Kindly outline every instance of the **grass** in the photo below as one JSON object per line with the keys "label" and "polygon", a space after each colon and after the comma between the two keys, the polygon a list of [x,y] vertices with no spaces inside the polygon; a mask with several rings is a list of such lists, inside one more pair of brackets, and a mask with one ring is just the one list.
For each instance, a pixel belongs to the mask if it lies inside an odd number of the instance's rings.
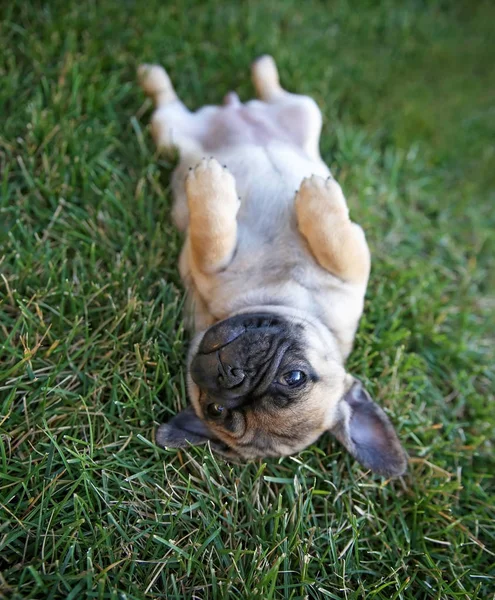
{"label": "grass", "polygon": [[[170,2],[55,1],[43,4],[13,0],[5,6],[1,25],[0,150],[0,597],[18,599],[258,598],[263,599],[489,599],[495,595],[495,528],[493,371],[491,354],[494,218],[493,5],[483,2],[362,1]],[[156,155],[147,129],[150,107],[135,83],[135,66],[143,61],[160,61],[168,68],[180,94],[192,108],[217,100],[234,87],[245,99],[252,93],[247,74],[250,60],[266,51],[276,56],[287,88],[313,94],[325,113],[322,153],[345,189],[354,218],[366,228],[374,259],[365,313],[349,365],[390,414],[411,457],[409,473],[400,481],[386,481],[366,473],[327,436],[297,457],[233,466],[197,447],[185,452],[159,450],[152,444],[154,427],[185,405],[184,360],[187,339],[182,320],[183,292],[176,269],[181,240],[170,224],[169,176],[173,165]]]}

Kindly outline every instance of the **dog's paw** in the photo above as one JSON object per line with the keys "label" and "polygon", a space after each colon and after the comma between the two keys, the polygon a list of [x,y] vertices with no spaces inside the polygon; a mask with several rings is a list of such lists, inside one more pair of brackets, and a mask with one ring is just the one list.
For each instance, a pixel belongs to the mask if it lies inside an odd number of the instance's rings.
{"label": "dog's paw", "polygon": [[201,271],[205,273],[214,273],[224,268],[231,262],[237,242],[237,223],[236,218],[240,203],[236,190],[235,179],[226,167],[222,167],[214,158],[204,159],[193,169],[189,173],[186,179],[186,192],[189,210],[189,233],[192,263]]}
{"label": "dog's paw", "polygon": [[297,210],[306,210],[322,215],[330,213],[348,218],[348,209],[344,195],[340,186],[332,177],[325,179],[322,177],[314,175],[303,180],[296,196],[296,202]]}
{"label": "dog's paw", "polygon": [[137,71],[139,83],[147,95],[151,97],[156,103],[163,104],[174,101],[177,97],[169,76],[162,66],[150,64],[143,64],[139,66]]}
{"label": "dog's paw", "polygon": [[253,76],[269,82],[278,82],[279,78],[277,67],[275,61],[272,56],[268,55],[262,55],[253,62],[252,67]]}
{"label": "dog's paw", "polygon": [[268,55],[263,55],[254,62],[251,67],[252,79],[257,92],[260,97],[265,100],[270,100],[284,92],[280,85],[278,72],[276,64],[273,58]]}
{"label": "dog's paw", "polygon": [[239,203],[236,191],[235,180],[232,174],[213,157],[208,159],[204,158],[194,169],[191,169],[186,179],[186,191],[190,202],[196,201],[203,203],[213,203],[217,202],[223,206],[232,205],[237,210]]}

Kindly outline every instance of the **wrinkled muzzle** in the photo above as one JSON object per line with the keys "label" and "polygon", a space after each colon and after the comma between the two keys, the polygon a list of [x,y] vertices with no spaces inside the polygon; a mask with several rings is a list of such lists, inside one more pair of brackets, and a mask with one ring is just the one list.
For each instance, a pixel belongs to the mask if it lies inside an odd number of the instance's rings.
{"label": "wrinkled muzzle", "polygon": [[252,392],[263,393],[274,378],[287,347],[287,339],[284,335],[285,325],[281,319],[271,314],[243,314],[232,317],[212,326],[205,334],[191,363],[190,373],[193,380],[201,390],[219,399],[234,399]]}

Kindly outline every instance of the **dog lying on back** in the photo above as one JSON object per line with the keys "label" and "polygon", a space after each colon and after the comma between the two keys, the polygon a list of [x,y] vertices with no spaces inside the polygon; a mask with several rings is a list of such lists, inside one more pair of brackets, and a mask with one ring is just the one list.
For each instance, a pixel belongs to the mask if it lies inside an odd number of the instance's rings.
{"label": "dog lying on back", "polygon": [[252,77],[259,99],[243,104],[235,93],[228,93],[222,106],[207,106],[191,113],[178,98],[167,74],[161,67],[144,65],[139,70],[140,84],[156,105],[151,130],[158,149],[178,149],[181,159],[173,175],[174,223],[186,236],[180,259],[180,272],[188,293],[189,313],[195,334],[188,355],[187,381],[191,405],[157,430],[156,440],[160,446],[179,447],[208,442],[223,455],[243,459],[294,454],[318,439],[321,434],[329,430],[363,466],[386,476],[401,476],[407,467],[407,457],[389,420],[357,380],[345,371],[344,363],[351,350],[362,308],[370,269],[370,255],[362,228],[350,220],[343,192],[319,156],[319,141],[322,119],[316,103],[309,97],[292,94],[282,89],[274,59],[265,55],[252,65]]}

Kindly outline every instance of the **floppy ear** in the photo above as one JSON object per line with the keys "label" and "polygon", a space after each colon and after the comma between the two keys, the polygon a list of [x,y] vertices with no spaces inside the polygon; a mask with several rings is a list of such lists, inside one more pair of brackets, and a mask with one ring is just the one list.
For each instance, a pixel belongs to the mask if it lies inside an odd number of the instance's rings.
{"label": "floppy ear", "polygon": [[355,380],[341,400],[339,405],[340,419],[336,425],[330,430],[352,455],[364,466],[379,474],[387,476],[398,476],[403,475],[407,467],[407,456],[401,445],[390,421],[382,409],[372,401],[371,397],[359,381]]}
{"label": "floppy ear", "polygon": [[161,425],[158,429],[156,435],[156,443],[160,446],[164,447],[181,448],[186,447],[191,444],[196,445],[208,442],[216,439],[213,434],[196,414],[192,406],[188,407],[176,415],[168,422]]}

